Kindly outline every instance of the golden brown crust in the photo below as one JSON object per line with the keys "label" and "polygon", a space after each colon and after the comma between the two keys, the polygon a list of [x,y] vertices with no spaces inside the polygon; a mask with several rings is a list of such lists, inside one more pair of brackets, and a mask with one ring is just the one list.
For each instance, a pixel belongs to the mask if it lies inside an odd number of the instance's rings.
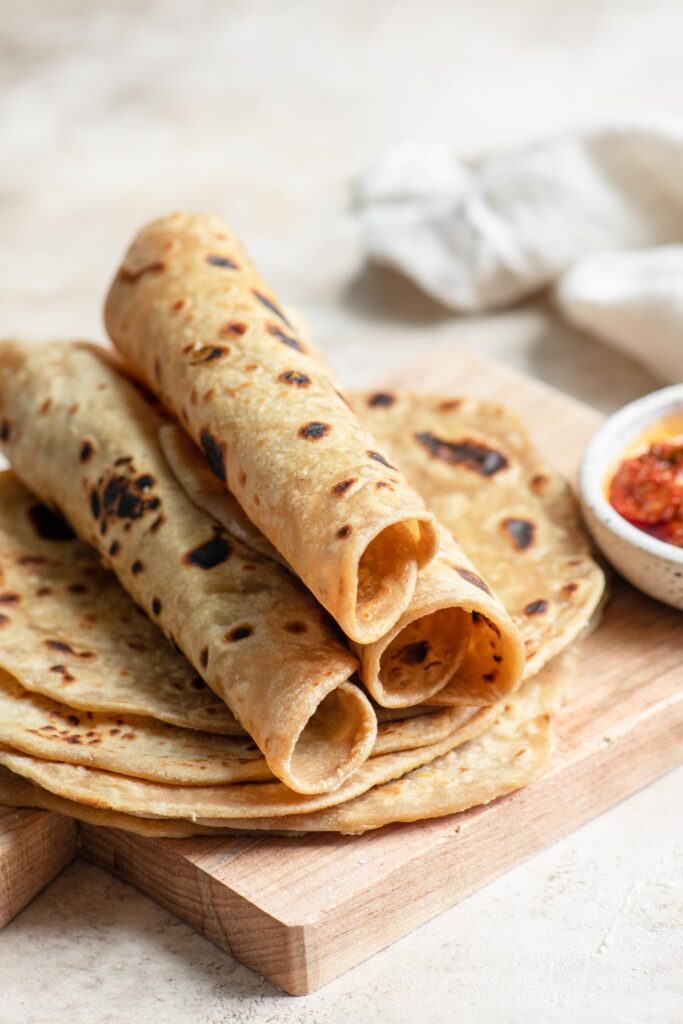
{"label": "golden brown crust", "polygon": [[230,487],[247,514],[352,640],[372,643],[391,628],[411,599],[418,573],[437,553],[435,518],[350,409],[311,342],[302,338],[223,221],[211,216],[177,214],[149,225],[138,234],[113,282],[106,302],[105,317],[110,336],[136,374],[163,400],[202,449],[215,475]]}

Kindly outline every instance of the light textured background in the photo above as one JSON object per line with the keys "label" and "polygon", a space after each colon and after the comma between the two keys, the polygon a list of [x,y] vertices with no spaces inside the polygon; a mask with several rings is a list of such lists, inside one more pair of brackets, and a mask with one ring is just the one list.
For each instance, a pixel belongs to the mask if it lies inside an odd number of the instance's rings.
{"label": "light textured background", "polygon": [[[85,0],[5,0],[0,21],[0,334],[101,336],[100,309],[103,290],[129,237],[142,222],[176,207],[211,209],[226,215],[242,234],[277,292],[303,313],[346,384],[370,384],[436,343],[470,344],[609,410],[656,385],[656,380],[599,344],[568,332],[544,300],[489,319],[456,320],[390,274],[363,272],[348,186],[356,172],[388,143],[445,136],[465,154],[503,146],[588,117],[639,107],[683,110],[683,4],[658,0],[333,0],[125,0],[95,4]],[[0,1024],[162,1021],[166,1024],[280,1022],[482,1022],[680,1022],[683,1017],[683,857],[680,820],[683,776],[679,770],[311,997],[287,998],[132,889],[84,864],[73,865],[0,935]]]}

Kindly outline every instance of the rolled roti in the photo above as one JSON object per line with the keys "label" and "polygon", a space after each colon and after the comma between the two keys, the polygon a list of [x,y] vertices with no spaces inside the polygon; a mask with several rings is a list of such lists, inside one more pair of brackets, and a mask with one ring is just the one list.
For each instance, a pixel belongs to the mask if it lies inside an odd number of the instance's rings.
{"label": "rolled roti", "polygon": [[520,683],[524,666],[524,653],[517,629],[503,606],[447,531],[440,530],[440,549],[436,559],[420,576],[412,602],[391,631],[372,645],[354,645],[361,663],[361,676],[372,697],[382,706],[399,708],[431,701],[438,697],[441,703],[457,705],[491,705],[513,691]]}
{"label": "rolled roti", "polygon": [[[439,554],[419,577],[411,603],[392,629],[379,640],[369,645],[354,645],[361,664],[361,678],[375,701],[385,708],[407,708],[439,695],[445,703],[465,705],[492,704],[513,690],[522,679],[523,651],[517,631],[505,609],[447,531],[441,529]],[[280,561],[280,556],[248,519],[232,494],[213,477],[192,440],[176,423],[163,425],[159,433],[162,449],[187,494],[230,531],[252,547]]]}
{"label": "rolled roti", "polygon": [[350,409],[309,340],[303,341],[225,224],[213,216],[174,214],[143,229],[134,241],[109,291],[104,316],[111,338],[132,369],[168,406],[203,450],[214,474],[231,489],[246,513],[348,635],[356,642],[371,643],[390,631],[411,600],[419,573],[436,555],[438,540],[434,516]]}
{"label": "rolled roti", "polygon": [[[605,586],[604,574],[593,558],[575,497],[566,481],[540,459],[518,417],[504,406],[475,398],[388,391],[355,396],[353,404],[434,511],[442,525],[456,536],[460,546],[501,600],[519,632],[525,649],[524,677],[528,679],[582,634],[602,599]],[[457,695],[450,685],[429,700],[433,703],[451,703]]]}
{"label": "rolled roti", "polygon": [[390,782],[375,786],[353,799],[309,813],[263,818],[204,819],[198,816],[190,827],[211,825],[249,831],[277,829],[278,833],[335,832],[354,835],[392,823],[420,821],[455,814],[476,806],[483,806],[500,797],[531,784],[546,773],[555,745],[554,717],[562,704],[577,661],[574,650],[568,650],[547,665],[498,708],[489,727],[468,742],[457,746]]}
{"label": "rolled roti", "polygon": [[[272,773],[298,793],[320,793],[335,789],[368,758],[376,736],[376,718],[366,697],[349,679],[357,663],[335,635],[321,608],[287,570],[242,544],[188,498],[166,462],[157,438],[164,419],[135,386],[120,374],[101,351],[83,344],[40,345],[10,340],[0,345],[0,443],[20,478],[45,501],[62,512],[79,535],[94,546],[134,599],[178,646],[210,686],[221,696],[261,749]],[[60,653],[70,651],[69,636],[48,639]]]}

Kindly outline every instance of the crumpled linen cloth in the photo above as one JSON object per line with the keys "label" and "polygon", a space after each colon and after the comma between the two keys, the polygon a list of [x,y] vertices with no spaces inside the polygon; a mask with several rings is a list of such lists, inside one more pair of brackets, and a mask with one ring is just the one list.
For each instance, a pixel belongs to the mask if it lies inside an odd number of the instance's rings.
{"label": "crumpled linen cloth", "polygon": [[683,381],[683,122],[673,117],[648,117],[592,126],[470,163],[462,162],[445,143],[400,146],[383,155],[356,182],[356,200],[368,259],[398,269],[437,300],[459,312],[478,313],[509,305],[552,285],[560,312],[574,325],[624,350],[665,380]]}

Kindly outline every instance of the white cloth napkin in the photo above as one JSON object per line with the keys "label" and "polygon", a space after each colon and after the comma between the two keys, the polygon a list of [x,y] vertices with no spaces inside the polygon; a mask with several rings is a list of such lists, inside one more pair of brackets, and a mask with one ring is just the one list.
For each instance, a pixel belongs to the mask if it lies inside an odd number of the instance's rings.
{"label": "white cloth napkin", "polygon": [[358,180],[356,192],[366,251],[371,260],[397,268],[439,301],[460,312],[481,312],[513,303],[553,284],[559,308],[570,322],[631,354],[664,380],[683,380],[683,121],[667,117],[649,117],[590,127],[472,163],[461,162],[445,144],[403,145],[385,154]]}

